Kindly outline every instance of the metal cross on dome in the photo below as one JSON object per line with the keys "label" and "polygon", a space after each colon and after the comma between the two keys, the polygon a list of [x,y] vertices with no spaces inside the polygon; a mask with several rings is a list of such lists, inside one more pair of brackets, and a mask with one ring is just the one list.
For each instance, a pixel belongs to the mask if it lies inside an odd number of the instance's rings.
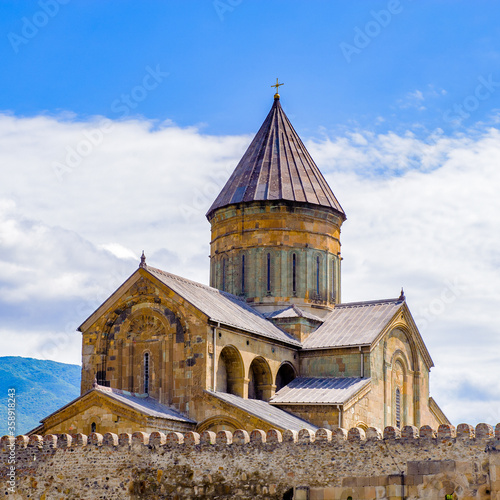
{"label": "metal cross on dome", "polygon": [[279,83],[279,79],[277,77],[276,80],[276,84],[270,86],[276,88],[276,92],[274,97],[276,98],[277,96],[279,99],[279,92],[278,94],[279,86],[281,86],[285,84],[283,83]]}

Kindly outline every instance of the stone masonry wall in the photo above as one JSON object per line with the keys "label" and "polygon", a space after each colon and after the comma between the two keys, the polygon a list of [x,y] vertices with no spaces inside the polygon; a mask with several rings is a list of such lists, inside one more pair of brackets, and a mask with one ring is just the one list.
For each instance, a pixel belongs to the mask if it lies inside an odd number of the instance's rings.
{"label": "stone masonry wall", "polygon": [[233,434],[227,431],[182,434],[173,432],[166,436],[160,432],[125,434],[60,435],[3,437],[1,441],[0,493],[3,498],[22,499],[170,499],[270,499],[293,498],[301,500],[355,499],[368,500],[394,500],[398,498],[435,500],[500,500],[500,425],[479,424],[475,429],[467,424],[460,424],[457,429],[449,425],[441,425],[437,432],[426,426],[419,429],[406,425],[400,434],[398,429],[387,427],[383,433],[375,428],[369,428],[366,433],[359,428],[317,431],[283,432],[254,430],[251,434],[237,429]]}

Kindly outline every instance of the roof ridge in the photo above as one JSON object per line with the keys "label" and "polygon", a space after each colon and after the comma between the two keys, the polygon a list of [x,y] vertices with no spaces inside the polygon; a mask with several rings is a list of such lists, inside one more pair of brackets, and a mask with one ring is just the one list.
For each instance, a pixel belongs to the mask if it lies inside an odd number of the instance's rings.
{"label": "roof ridge", "polygon": [[405,301],[398,298],[394,298],[392,299],[382,299],[367,301],[361,301],[337,304],[334,306],[334,310],[338,308],[363,307],[374,305],[384,304],[395,303],[395,304],[404,302]]}
{"label": "roof ridge", "polygon": [[198,282],[157,268],[150,266],[145,266],[145,270],[152,270],[160,273],[164,275],[168,276],[177,281],[185,282],[214,293],[225,296],[228,296],[237,300],[245,304],[248,304],[242,298],[236,295],[218,289]]}

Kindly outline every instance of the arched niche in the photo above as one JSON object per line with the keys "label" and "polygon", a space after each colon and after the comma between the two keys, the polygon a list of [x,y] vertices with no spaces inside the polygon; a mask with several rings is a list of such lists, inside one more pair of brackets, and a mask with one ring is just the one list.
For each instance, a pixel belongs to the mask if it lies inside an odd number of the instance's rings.
{"label": "arched niche", "polygon": [[272,383],[272,374],[269,365],[265,359],[261,357],[255,357],[250,365],[248,379],[249,379],[248,392],[248,398],[251,399],[265,400],[265,401],[269,400],[271,396],[271,392],[274,387]]}
{"label": "arched niche", "polygon": [[216,389],[219,392],[223,392],[243,397],[244,372],[242,356],[234,346],[226,346],[222,349],[217,366]]}
{"label": "arched niche", "polygon": [[276,377],[276,391],[278,391],[287,385],[296,378],[296,372],[293,366],[288,362],[283,362],[278,371]]}
{"label": "arched niche", "polygon": [[209,418],[198,424],[195,432],[201,433],[205,431],[211,431],[216,433],[222,430],[226,430],[232,432],[238,429],[243,429],[244,427],[242,423],[236,419],[232,417],[225,415],[218,415]]}

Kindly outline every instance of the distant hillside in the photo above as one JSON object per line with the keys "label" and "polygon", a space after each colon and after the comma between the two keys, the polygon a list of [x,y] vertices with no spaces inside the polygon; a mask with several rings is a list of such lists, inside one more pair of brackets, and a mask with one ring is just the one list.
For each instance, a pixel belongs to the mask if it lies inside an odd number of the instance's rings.
{"label": "distant hillside", "polygon": [[7,434],[7,397],[9,388],[14,388],[16,392],[16,401],[17,421],[16,434],[22,434],[38,426],[40,420],[77,397],[80,393],[81,366],[73,365],[46,360],[18,357],[0,357],[0,436]]}

